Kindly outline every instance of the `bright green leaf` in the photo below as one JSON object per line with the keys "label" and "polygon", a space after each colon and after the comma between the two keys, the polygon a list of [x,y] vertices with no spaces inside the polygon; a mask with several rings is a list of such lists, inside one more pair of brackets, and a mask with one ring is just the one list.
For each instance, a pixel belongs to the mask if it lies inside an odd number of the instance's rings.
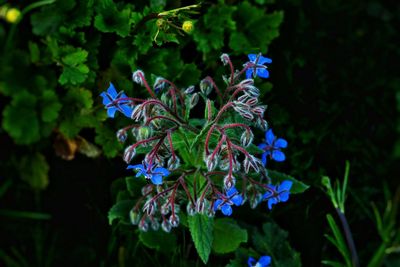
{"label": "bright green leaf", "polygon": [[239,247],[242,242],[247,242],[247,231],[239,226],[235,220],[228,218],[224,218],[220,219],[216,219],[214,225],[214,238],[212,246],[213,250],[217,253],[228,253],[233,252]]}
{"label": "bright green leaf", "polygon": [[197,214],[188,218],[189,229],[196,249],[200,257],[205,264],[207,264],[212,245],[213,239],[213,219],[205,215]]}

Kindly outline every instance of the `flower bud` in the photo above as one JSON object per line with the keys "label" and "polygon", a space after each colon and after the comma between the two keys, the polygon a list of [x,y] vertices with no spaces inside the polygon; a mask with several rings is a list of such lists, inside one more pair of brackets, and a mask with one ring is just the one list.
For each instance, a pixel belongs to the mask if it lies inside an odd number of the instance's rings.
{"label": "flower bud", "polygon": [[186,94],[192,94],[194,92],[195,88],[195,86],[191,85],[193,86],[189,86],[184,92]]}
{"label": "flower bud", "polygon": [[262,117],[264,116],[264,111],[265,113],[266,106],[257,106],[255,107],[251,110],[254,114],[255,114]]}
{"label": "flower bud", "polygon": [[254,118],[253,114],[251,112],[243,110],[243,111],[239,113],[242,117],[248,120],[253,120]]}
{"label": "flower bud", "polygon": [[258,173],[260,170],[259,166],[262,166],[262,162],[258,159],[251,155],[250,156],[246,156],[243,163],[246,174],[247,173],[248,173],[251,167],[252,169],[253,167],[254,171]]}
{"label": "flower bud", "polygon": [[180,160],[176,155],[175,157],[171,157],[169,158],[167,163],[167,167],[169,170],[173,170],[177,169],[180,165]]}
{"label": "flower bud", "polygon": [[131,115],[131,119],[132,119],[137,122],[138,121],[142,118],[144,114],[143,113],[143,108],[142,104],[138,104],[140,105],[136,105],[133,110]]}
{"label": "flower bud", "polygon": [[172,214],[169,218],[169,222],[172,227],[178,227],[180,222],[179,216],[176,214]]}
{"label": "flower bud", "polygon": [[151,199],[147,200],[143,207],[143,212],[146,212],[147,214],[147,215],[151,216],[155,214],[156,208],[156,202]]}
{"label": "flower bud", "polygon": [[137,134],[138,140],[143,140],[149,138],[152,134],[152,128],[148,126],[143,126],[138,129],[138,136]]}
{"label": "flower bud", "polygon": [[141,190],[141,192],[143,196],[148,195],[151,191],[152,193],[153,187],[153,185],[152,184],[148,184],[148,185],[143,186]]}
{"label": "flower bud", "polygon": [[249,96],[258,98],[260,96],[260,92],[259,89],[254,86],[246,86],[244,92],[249,95]]}
{"label": "flower bud", "polygon": [[190,100],[190,108],[192,108],[197,105],[198,101],[199,101],[199,97],[198,93],[194,93],[191,97]]}
{"label": "flower bud", "polygon": [[257,126],[258,126],[264,131],[266,131],[268,128],[268,124],[266,120],[259,118],[257,120]]}
{"label": "flower bud", "polygon": [[130,220],[132,225],[137,225],[139,223],[140,219],[140,214],[132,209],[129,214]]}
{"label": "flower bud", "polygon": [[248,147],[252,142],[254,137],[254,135],[251,130],[246,130],[246,132],[245,130],[241,136],[241,139],[240,140],[242,144],[244,147]]}
{"label": "flower bud", "polygon": [[235,186],[236,182],[236,178],[233,176],[226,175],[223,180],[224,186],[227,191],[233,187]]}
{"label": "flower bud", "polygon": [[15,8],[11,8],[7,10],[5,16],[5,20],[10,23],[15,23],[20,19],[21,15],[21,11]]}
{"label": "flower bud", "polygon": [[196,208],[191,202],[188,202],[186,209],[187,210],[187,214],[190,216],[194,216],[196,214],[196,210],[197,206]]}
{"label": "flower bud", "polygon": [[218,157],[219,156],[211,154],[207,156],[205,161],[208,171],[213,171],[218,164]]}
{"label": "flower bud", "polygon": [[149,228],[149,226],[145,219],[142,218],[140,222],[138,227],[139,229],[140,230],[144,232],[147,232]]}
{"label": "flower bud", "polygon": [[167,84],[165,81],[166,80],[162,77],[157,77],[155,81],[153,86],[155,93],[157,93],[163,89],[164,89]]}
{"label": "flower bud", "polygon": [[248,99],[245,104],[247,104],[249,106],[253,106],[257,104],[258,102],[258,98],[254,97],[252,97]]}
{"label": "flower bud", "polygon": [[135,71],[132,75],[132,80],[136,83],[142,85],[144,85],[143,78],[144,80],[144,72],[140,70]]}
{"label": "flower bud", "polygon": [[202,80],[201,79],[200,86],[200,90],[203,94],[207,96],[212,90],[212,85],[210,81],[206,78]]}
{"label": "flower bud", "polygon": [[170,208],[169,202],[167,202],[161,206],[160,211],[162,215],[167,215],[170,211],[169,206]]}
{"label": "flower bud", "polygon": [[116,135],[118,140],[118,141],[122,143],[126,141],[127,137],[127,131],[125,129],[122,129],[118,130]]}
{"label": "flower bud", "polygon": [[161,227],[165,232],[169,233],[171,231],[172,227],[168,220],[163,220],[162,225],[161,223]]}
{"label": "flower bud", "polygon": [[242,81],[239,83],[240,88],[241,87],[243,87],[252,86],[254,84],[254,80],[252,79],[246,79]]}
{"label": "flower bud", "polygon": [[193,21],[187,20],[183,22],[182,26],[182,30],[187,33],[191,33],[194,29],[194,25]]}
{"label": "flower bud", "polygon": [[201,201],[200,197],[198,200],[197,198],[196,205],[196,211],[199,213],[203,213],[209,208],[209,204],[210,204],[208,200],[206,199],[202,199]]}
{"label": "flower bud", "polygon": [[224,65],[225,65],[229,64],[230,60],[229,55],[225,53],[221,55],[220,58],[223,64]]}
{"label": "flower bud", "polygon": [[125,162],[129,164],[133,158],[136,154],[136,150],[134,146],[134,145],[127,147],[124,152],[123,159]]}
{"label": "flower bud", "polygon": [[151,226],[152,230],[157,231],[159,229],[160,225],[158,221],[154,219],[151,221]]}

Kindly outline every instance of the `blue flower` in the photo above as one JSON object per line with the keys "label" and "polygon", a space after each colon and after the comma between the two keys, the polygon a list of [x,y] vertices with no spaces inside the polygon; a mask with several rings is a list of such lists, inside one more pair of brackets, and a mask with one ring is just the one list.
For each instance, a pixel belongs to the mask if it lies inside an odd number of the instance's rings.
{"label": "blue flower", "polygon": [[277,186],[271,185],[268,187],[272,190],[268,190],[263,196],[263,199],[267,199],[268,203],[268,207],[271,211],[272,205],[276,204],[280,202],[286,202],[289,198],[290,192],[293,182],[288,180],[286,180]]}
{"label": "blue flower", "polygon": [[277,138],[273,133],[271,129],[267,131],[265,135],[265,139],[266,143],[261,144],[257,146],[265,152],[262,155],[262,161],[264,165],[265,166],[267,162],[267,156],[269,156],[276,161],[280,162],[285,160],[285,155],[281,150],[282,148],[286,148],[288,144],[286,140],[281,138]]}
{"label": "blue flower", "polygon": [[118,99],[123,98],[127,98],[127,97],[122,91],[118,93],[117,93],[115,88],[111,82],[107,92],[103,92],[99,95],[104,98],[103,99],[103,103],[107,109],[108,118],[109,117],[114,118],[115,114],[117,110],[124,114],[125,116],[130,118],[133,110],[130,100],[122,100],[118,101]]}
{"label": "blue flower", "polygon": [[134,165],[128,165],[127,169],[133,169],[137,172],[136,177],[145,176],[146,179],[150,179],[151,180],[153,184],[158,185],[162,184],[162,180],[163,176],[167,176],[171,173],[168,170],[162,167],[149,166],[146,162],[142,164]]}
{"label": "blue flower", "polygon": [[234,205],[239,206],[243,203],[243,198],[239,193],[236,188],[232,187],[226,193],[226,195],[220,195],[220,198],[215,201],[214,206],[214,211],[221,209],[222,213],[227,216],[229,216],[232,214],[232,210],[231,205]]}
{"label": "blue flower", "polygon": [[260,54],[256,55],[257,54],[249,54],[248,56],[250,60],[250,62],[255,64],[253,66],[246,70],[246,77],[247,79],[252,78],[256,78],[254,77],[258,76],[262,78],[267,78],[269,77],[269,73],[266,66],[263,65],[267,63],[272,63],[272,61],[270,58],[264,57]]}
{"label": "blue flower", "polygon": [[248,262],[248,266],[251,267],[266,267],[270,266],[271,262],[271,257],[269,256],[264,256],[260,257],[260,258],[258,262],[257,263],[255,259],[249,256]]}

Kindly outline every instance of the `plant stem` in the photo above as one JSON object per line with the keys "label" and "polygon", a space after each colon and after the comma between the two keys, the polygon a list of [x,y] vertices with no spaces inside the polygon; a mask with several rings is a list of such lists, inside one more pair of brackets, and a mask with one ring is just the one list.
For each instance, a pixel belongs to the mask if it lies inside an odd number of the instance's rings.
{"label": "plant stem", "polygon": [[350,227],[346,218],[345,214],[341,212],[339,208],[336,208],[336,211],[340,219],[345,235],[346,239],[351,255],[353,267],[359,267],[359,260],[357,252],[355,245],[350,228]]}

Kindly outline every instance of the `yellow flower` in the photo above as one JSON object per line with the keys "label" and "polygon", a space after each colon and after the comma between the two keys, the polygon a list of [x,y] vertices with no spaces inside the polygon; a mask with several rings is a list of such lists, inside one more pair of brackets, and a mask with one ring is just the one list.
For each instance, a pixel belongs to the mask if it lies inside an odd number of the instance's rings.
{"label": "yellow flower", "polygon": [[9,9],[8,9],[5,16],[5,20],[10,23],[16,23],[20,18],[21,14],[20,10],[19,10],[15,8],[11,8]]}
{"label": "yellow flower", "polygon": [[187,33],[191,33],[193,31],[194,27],[194,23],[191,21],[184,21],[182,25],[182,30]]}

